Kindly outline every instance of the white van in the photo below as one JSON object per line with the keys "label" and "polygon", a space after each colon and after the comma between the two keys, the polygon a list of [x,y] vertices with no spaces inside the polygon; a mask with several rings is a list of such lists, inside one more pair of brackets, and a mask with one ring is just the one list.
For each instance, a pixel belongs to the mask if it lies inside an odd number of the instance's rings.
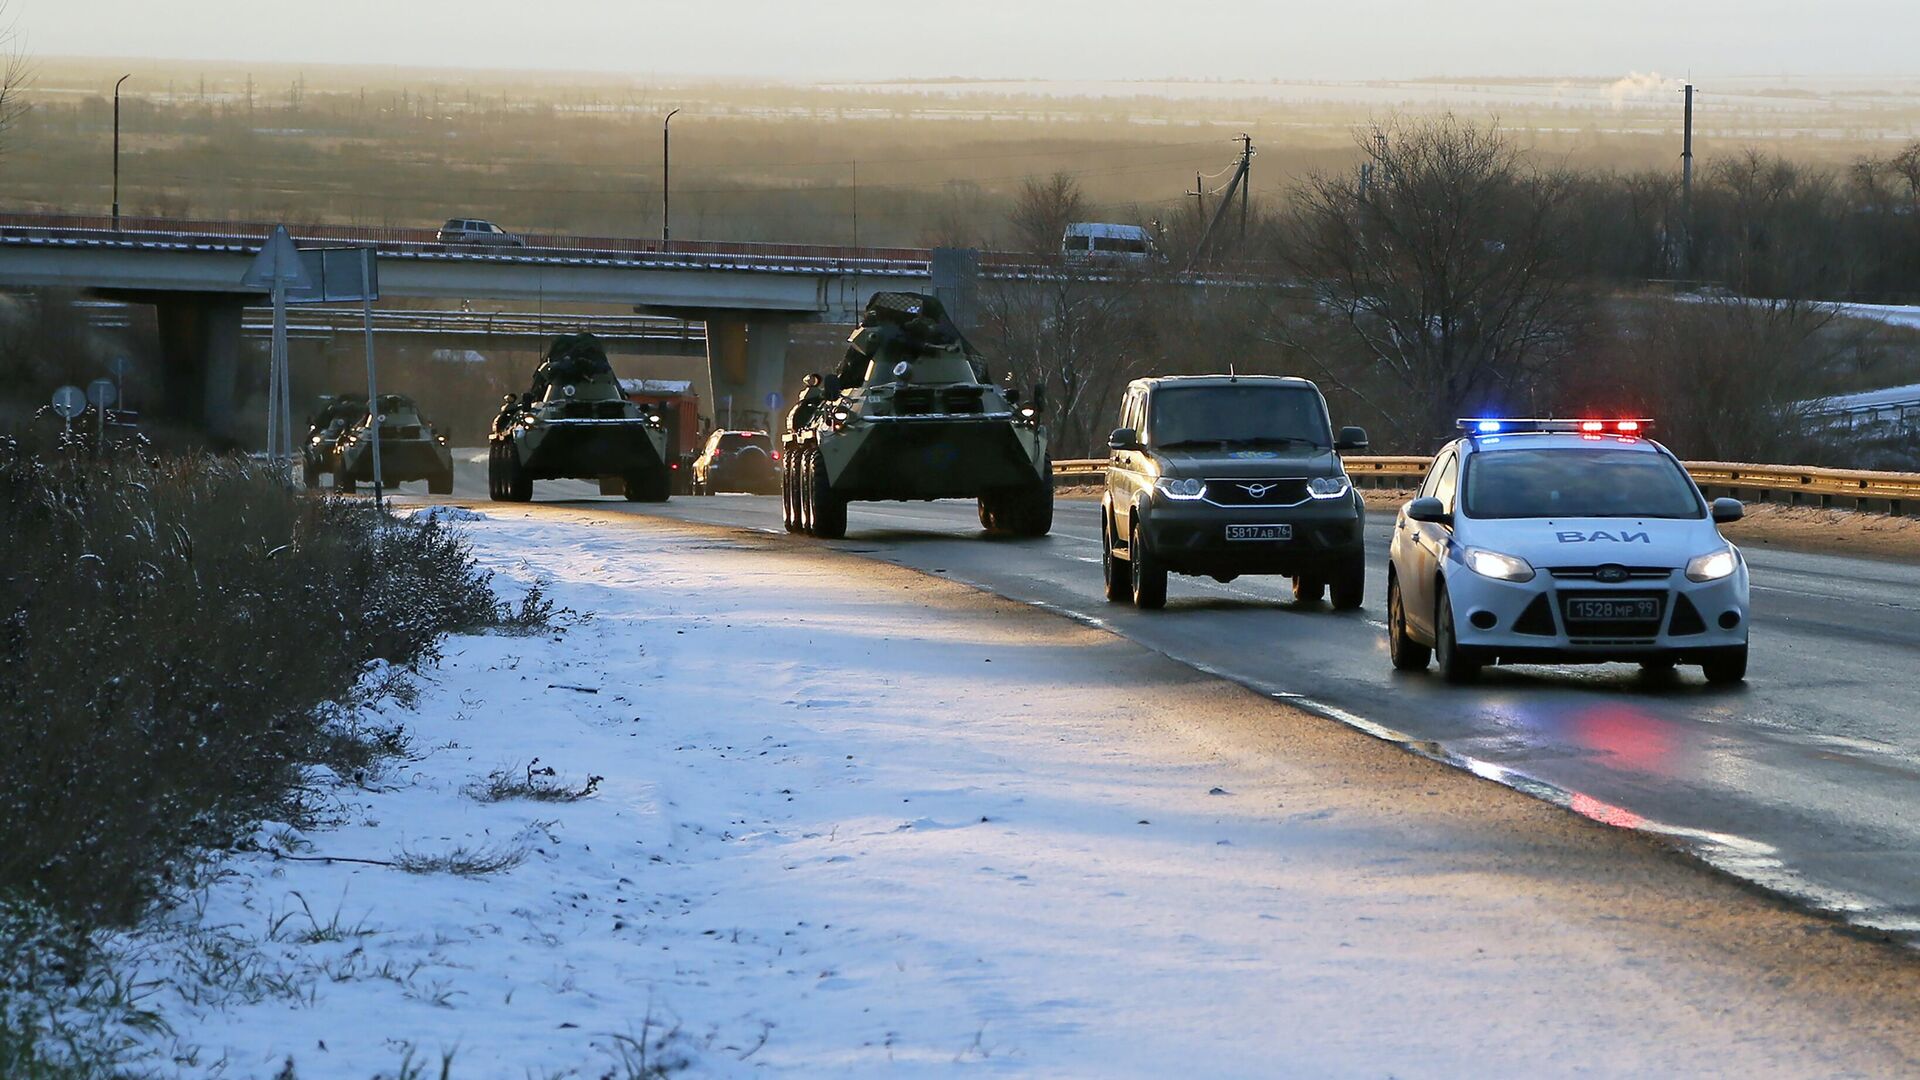
{"label": "white van", "polygon": [[1144,261],[1154,256],[1155,250],[1152,236],[1146,228],[1135,225],[1086,222],[1068,223],[1063,235],[1062,252],[1071,258],[1108,259]]}

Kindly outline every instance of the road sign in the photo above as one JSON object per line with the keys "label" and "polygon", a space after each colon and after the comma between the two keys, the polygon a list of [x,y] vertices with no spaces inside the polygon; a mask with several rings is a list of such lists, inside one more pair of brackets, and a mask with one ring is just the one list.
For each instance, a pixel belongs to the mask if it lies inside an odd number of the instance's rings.
{"label": "road sign", "polygon": [[86,395],[87,401],[96,407],[103,410],[111,407],[117,401],[117,391],[114,383],[111,379],[100,378],[92,381],[87,388]]}
{"label": "road sign", "polygon": [[276,226],[240,283],[247,287],[271,290],[277,285],[293,290],[311,290],[315,284],[285,225]]}
{"label": "road sign", "polygon": [[778,409],[782,403],[783,399],[781,394],[777,392],[770,392],[766,398],[766,403],[767,407],[770,412]]}
{"label": "road sign", "polygon": [[51,403],[55,412],[65,420],[70,420],[80,415],[87,407],[87,396],[78,386],[66,385],[57,389],[52,396]]}

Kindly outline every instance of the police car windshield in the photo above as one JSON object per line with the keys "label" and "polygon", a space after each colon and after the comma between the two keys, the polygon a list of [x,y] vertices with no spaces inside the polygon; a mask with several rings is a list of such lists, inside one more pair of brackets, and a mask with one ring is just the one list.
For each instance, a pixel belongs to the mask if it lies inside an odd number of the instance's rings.
{"label": "police car windshield", "polygon": [[1595,448],[1505,449],[1475,453],[1467,458],[1464,495],[1466,516],[1481,519],[1542,518],[1700,518],[1705,511],[1690,478],[1666,456],[1641,449]]}
{"label": "police car windshield", "polygon": [[1320,397],[1310,389],[1256,384],[1219,384],[1203,386],[1163,387],[1154,392],[1149,410],[1150,442],[1156,447],[1223,445],[1300,444],[1323,449],[1331,447],[1330,427]]}

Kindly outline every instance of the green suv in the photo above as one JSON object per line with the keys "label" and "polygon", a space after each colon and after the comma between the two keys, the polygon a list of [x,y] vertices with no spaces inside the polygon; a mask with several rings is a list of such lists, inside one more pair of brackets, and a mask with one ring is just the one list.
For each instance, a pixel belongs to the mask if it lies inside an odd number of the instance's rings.
{"label": "green suv", "polygon": [[1293,377],[1210,375],[1141,379],[1130,384],[1123,398],[1119,426],[1112,434],[1103,505],[1103,561],[1108,599],[1148,608],[1164,607],[1169,573],[1208,576],[1224,582],[1249,573],[1291,576],[1296,602],[1316,602],[1330,589],[1335,609],[1361,607],[1365,591],[1364,503],[1345,472],[1338,453],[1366,449],[1367,433],[1354,426],[1333,434],[1324,397],[1312,382]]}

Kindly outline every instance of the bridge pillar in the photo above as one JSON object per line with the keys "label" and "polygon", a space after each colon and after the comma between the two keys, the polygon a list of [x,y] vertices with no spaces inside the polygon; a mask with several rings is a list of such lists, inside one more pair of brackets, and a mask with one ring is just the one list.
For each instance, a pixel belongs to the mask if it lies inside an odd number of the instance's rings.
{"label": "bridge pillar", "polygon": [[784,386],[791,317],[785,313],[710,313],[705,320],[709,367],[713,398],[709,405],[715,426],[774,428],[785,409],[768,410],[769,395],[780,394],[783,401],[790,396],[791,388]]}
{"label": "bridge pillar", "polygon": [[239,441],[238,402],[242,336],[242,316],[246,298],[225,294],[200,294],[182,293],[155,300],[163,370],[163,411],[166,416],[201,427],[215,445],[233,445]]}

